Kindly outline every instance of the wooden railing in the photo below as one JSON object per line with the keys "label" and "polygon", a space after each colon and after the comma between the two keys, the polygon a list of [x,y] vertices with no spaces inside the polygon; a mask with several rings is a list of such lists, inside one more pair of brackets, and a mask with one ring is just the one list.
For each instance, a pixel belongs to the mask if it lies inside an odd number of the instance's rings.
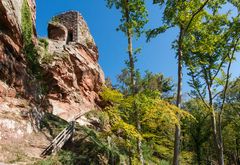
{"label": "wooden railing", "polygon": [[40,156],[43,157],[47,156],[45,155],[50,155],[55,152],[59,151],[70,138],[73,137],[74,130],[76,121],[78,119],[86,113],[81,113],[83,114],[79,114],[75,116],[71,122],[69,122],[69,125],[57,135],[47,147],[41,154]]}
{"label": "wooden railing", "polygon": [[45,155],[50,155],[55,152],[59,151],[68,140],[73,136],[75,121],[73,121],[69,123],[68,127],[67,127],[57,135],[46,149],[42,152],[40,156],[43,157],[47,156]]}

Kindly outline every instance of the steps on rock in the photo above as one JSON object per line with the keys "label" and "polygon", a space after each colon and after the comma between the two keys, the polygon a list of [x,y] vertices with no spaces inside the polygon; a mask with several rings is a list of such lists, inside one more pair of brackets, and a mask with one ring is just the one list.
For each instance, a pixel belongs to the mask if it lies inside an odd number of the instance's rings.
{"label": "steps on rock", "polygon": [[40,156],[42,157],[46,157],[44,156],[49,155],[55,152],[56,152],[61,149],[68,140],[72,137],[74,130],[75,125],[75,121],[71,121],[67,127],[63,130],[55,137],[47,148],[42,152]]}

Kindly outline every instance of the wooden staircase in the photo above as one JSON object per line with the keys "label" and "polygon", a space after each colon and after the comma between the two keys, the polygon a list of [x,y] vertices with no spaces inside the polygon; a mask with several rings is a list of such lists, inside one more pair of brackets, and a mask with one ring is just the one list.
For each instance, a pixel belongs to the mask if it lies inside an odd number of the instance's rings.
{"label": "wooden staircase", "polygon": [[40,156],[42,157],[46,157],[44,156],[49,155],[55,152],[56,152],[61,149],[64,145],[73,135],[75,125],[75,121],[71,121],[68,126],[57,135],[46,149],[42,152]]}
{"label": "wooden staircase", "polygon": [[59,151],[69,139],[73,137],[74,130],[76,121],[78,119],[86,113],[81,113],[83,114],[79,114],[75,116],[71,122],[69,122],[69,125],[56,136],[43,152],[42,152],[40,156],[43,157],[47,156],[45,155],[50,155],[55,152]]}

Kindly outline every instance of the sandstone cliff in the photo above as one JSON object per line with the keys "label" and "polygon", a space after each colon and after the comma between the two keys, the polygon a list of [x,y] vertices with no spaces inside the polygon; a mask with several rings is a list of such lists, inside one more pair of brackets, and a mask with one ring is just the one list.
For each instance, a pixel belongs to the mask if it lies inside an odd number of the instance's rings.
{"label": "sandstone cliff", "polygon": [[[71,120],[75,115],[101,107],[101,101],[99,97],[99,93],[104,82],[104,75],[102,70],[98,63],[98,51],[87,26],[81,15],[77,11],[77,18],[80,23],[77,27],[77,33],[80,40],[73,40],[75,34],[60,21],[52,21],[49,25],[49,39],[41,39],[40,41],[36,38],[35,17],[35,0],[0,0],[0,97],[0,153],[0,162],[13,162],[18,160],[21,154],[32,157],[37,157],[42,150],[48,143],[51,137],[43,133],[37,128],[40,118],[44,118],[44,114],[48,112],[52,113],[66,120]],[[32,28],[32,32],[31,40],[36,50],[35,54],[39,64],[38,69],[40,69],[38,77],[31,72],[30,63],[24,50],[24,43],[22,23],[22,7],[26,2],[31,12]]]}
{"label": "sandstone cliff", "polygon": [[[86,23],[83,18],[78,12],[72,11],[61,14],[59,17],[63,17],[57,22],[50,22],[48,29],[49,39],[43,39],[45,46],[40,45],[40,61],[44,71],[44,80],[48,88],[48,93],[47,98],[52,108],[53,113],[67,120],[72,118],[81,112],[85,112],[96,109],[101,105],[98,93],[104,83],[104,75],[102,70],[98,63],[98,50],[90,33]],[[72,39],[69,40],[70,30],[73,34]],[[73,14],[78,18],[74,21],[72,21],[74,17]],[[73,27],[76,26],[76,33],[74,33]],[[70,16],[68,19],[62,16],[64,15]],[[71,19],[71,24],[65,22]]]}

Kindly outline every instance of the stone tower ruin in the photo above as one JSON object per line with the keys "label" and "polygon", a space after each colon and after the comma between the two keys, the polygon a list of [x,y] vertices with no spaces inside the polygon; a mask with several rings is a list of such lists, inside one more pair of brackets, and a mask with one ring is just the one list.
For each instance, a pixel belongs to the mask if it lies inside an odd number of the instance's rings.
{"label": "stone tower ruin", "polygon": [[67,44],[71,42],[79,43],[83,45],[95,45],[94,41],[91,35],[87,25],[80,13],[76,11],[70,11],[63,13],[56,16],[53,19],[49,24],[48,27],[48,35],[49,39],[57,40],[66,42]]}

